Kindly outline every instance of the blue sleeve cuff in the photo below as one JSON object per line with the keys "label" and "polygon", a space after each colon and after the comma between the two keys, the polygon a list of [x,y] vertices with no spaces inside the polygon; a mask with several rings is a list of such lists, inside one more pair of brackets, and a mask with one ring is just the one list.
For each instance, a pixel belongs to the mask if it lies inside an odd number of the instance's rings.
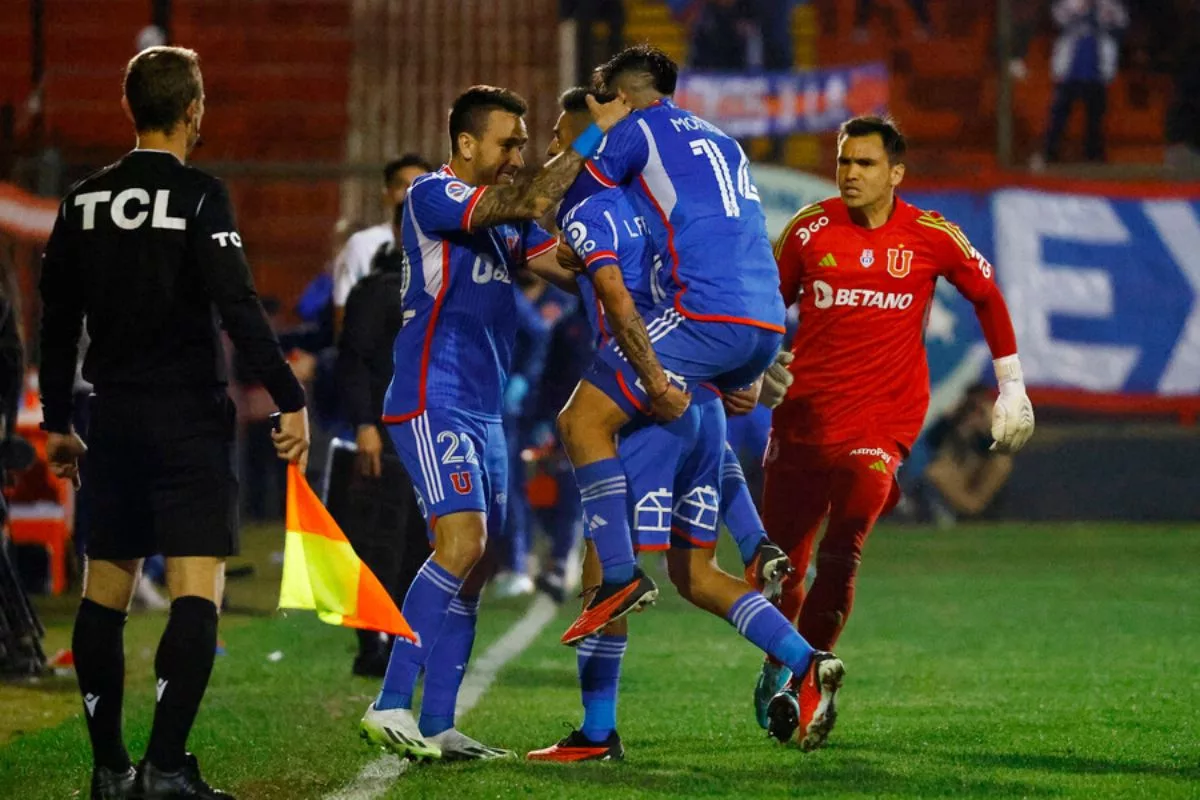
{"label": "blue sleeve cuff", "polygon": [[598,148],[604,137],[604,134],[594,122],[583,132],[576,138],[572,144],[572,149],[586,159],[592,156]]}

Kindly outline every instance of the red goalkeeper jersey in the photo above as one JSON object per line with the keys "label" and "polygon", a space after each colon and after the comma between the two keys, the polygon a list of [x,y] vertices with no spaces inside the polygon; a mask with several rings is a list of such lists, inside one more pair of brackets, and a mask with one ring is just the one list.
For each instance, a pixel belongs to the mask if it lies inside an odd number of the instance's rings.
{"label": "red goalkeeper jersey", "polygon": [[796,378],[784,402],[773,412],[774,435],[786,440],[814,444],[829,444],[869,435],[887,436],[909,450],[921,429],[929,400],[929,376],[924,344],[924,331],[938,276],[945,277],[976,305],[997,293],[991,265],[970,243],[960,229],[935,212],[926,212],[897,198],[892,215],[884,225],[871,231],[852,222],[840,197],[803,207],[791,220],[775,248],[784,303],[800,302],[800,322],[793,347],[795,358],[790,369]]}

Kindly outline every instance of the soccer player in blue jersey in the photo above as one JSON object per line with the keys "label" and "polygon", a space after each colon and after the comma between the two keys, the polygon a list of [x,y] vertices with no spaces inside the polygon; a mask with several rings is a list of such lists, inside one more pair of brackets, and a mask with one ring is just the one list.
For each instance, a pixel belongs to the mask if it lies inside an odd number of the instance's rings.
{"label": "soccer player in blue jersey", "polygon": [[[624,50],[595,71],[597,89],[627,101],[634,113],[612,129],[578,181],[594,190],[622,186],[634,209],[647,221],[648,239],[663,259],[668,291],[644,326],[639,314],[622,341],[609,341],[559,418],[560,433],[575,469],[602,566],[603,581],[583,612],[561,638],[565,644],[576,643],[657,596],[655,584],[636,566],[627,519],[619,511],[627,504],[627,483],[615,450],[614,436],[642,411],[669,420],[679,417],[697,385],[712,381],[722,392],[749,387],[773,361],[783,338],[785,310],[778,291],[778,276],[758,195],[750,177],[748,159],[737,142],[707,122],[672,104],[678,67],[659,50],[644,45]],[[654,370],[650,357],[655,356],[661,370]]]}
{"label": "soccer player in blue jersey", "polygon": [[[679,419],[659,426],[643,414],[622,430],[618,454],[634,501],[625,512],[632,516],[636,551],[667,551],[669,578],[686,600],[732,623],[741,635],[766,652],[778,652],[801,676],[810,670],[841,671],[841,663],[830,654],[815,652],[754,586],[720,570],[714,558],[719,516],[723,514],[736,538],[752,540],[758,556],[788,564],[785,554],[767,540],[743,482],[740,487],[749,508],[745,513],[722,502],[721,487],[727,480],[726,416],[719,394],[705,383],[697,387],[694,401]],[[604,190],[571,205],[582,193],[576,188],[569,191],[560,208],[559,223],[567,244],[587,273],[579,278],[579,288],[601,342],[615,336],[633,311],[651,313],[663,298],[662,263],[647,241],[647,226],[618,188]],[[616,702],[620,669],[627,642],[627,619],[619,618],[577,645],[577,664],[584,708],[584,724],[553,746],[527,754],[531,760],[570,761],[621,759],[624,750],[616,730]],[[550,154],[558,152],[587,122],[584,89],[565,92]],[[584,529],[588,539],[584,565],[584,589],[600,582],[601,567],[594,536],[596,527],[589,520]],[[825,737],[834,717],[804,720],[806,735]],[[753,390],[743,410],[752,408],[758,392]]]}
{"label": "soccer player in blue jersey", "polygon": [[[595,123],[529,181],[517,181],[527,136],[524,101],[510,90],[476,85],[457,97],[449,113],[450,159],[442,168],[415,180],[408,194],[402,228],[404,324],[394,346],[394,376],[384,402],[383,419],[414,486],[435,550],[412,583],[402,610],[417,636],[416,643],[396,643],[379,696],[366,711],[361,727],[363,737],[404,757],[486,759],[511,755],[465,736],[454,727],[454,705],[474,640],[479,594],[487,575],[472,572],[483,553],[488,534],[502,527],[507,486],[506,449],[501,426],[502,396],[511,359],[515,322],[513,272],[524,267],[551,278],[560,273],[554,258],[555,239],[531,221],[548,211],[561,197],[607,130],[629,112],[619,100],[602,105],[590,100]],[[422,670],[426,674],[420,719],[411,713],[415,683]]]}

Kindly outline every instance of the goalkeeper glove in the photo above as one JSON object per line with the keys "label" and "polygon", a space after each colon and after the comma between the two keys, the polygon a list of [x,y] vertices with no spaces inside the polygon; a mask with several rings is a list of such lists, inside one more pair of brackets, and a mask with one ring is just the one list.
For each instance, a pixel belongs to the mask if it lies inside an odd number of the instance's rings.
{"label": "goalkeeper glove", "polygon": [[1032,405],[1026,393],[1020,362],[1017,354],[993,360],[999,388],[999,395],[994,406],[991,431],[994,442],[990,449],[1003,453],[1015,453],[1025,445],[1032,435],[1035,425]]}
{"label": "goalkeeper glove", "polygon": [[782,349],[777,354],[774,362],[764,374],[759,403],[770,409],[774,409],[782,403],[787,394],[788,390],[794,381],[794,377],[788,368],[794,359],[794,354],[788,350]]}

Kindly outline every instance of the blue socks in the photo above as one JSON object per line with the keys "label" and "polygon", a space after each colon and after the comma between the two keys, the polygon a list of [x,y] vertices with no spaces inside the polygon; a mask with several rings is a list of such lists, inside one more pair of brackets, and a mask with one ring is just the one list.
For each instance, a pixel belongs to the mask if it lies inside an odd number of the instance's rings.
{"label": "blue socks", "polygon": [[626,583],[632,579],[636,563],[634,555],[628,518],[628,496],[627,480],[619,459],[609,458],[576,469],[575,473],[582,501],[584,524],[584,534],[594,542],[601,562],[604,581],[608,583]]}
{"label": "blue socks", "polygon": [[441,632],[426,661],[424,687],[419,725],[422,736],[433,736],[454,726],[454,715],[457,696],[474,643],[479,602],[479,597],[468,598],[459,596],[451,600]]}
{"label": "blue socks", "polygon": [[753,503],[739,460],[731,447],[726,443],[722,468],[721,496],[720,509],[721,517],[736,542],[744,565],[748,565],[753,558],[760,542],[767,536],[760,517]]}
{"label": "blue socks", "polygon": [[601,634],[584,640],[577,648],[577,666],[585,717],[580,731],[592,742],[604,742],[616,726],[616,709],[621,663],[627,644],[627,637]]}
{"label": "blue socks", "polygon": [[421,567],[405,598],[401,612],[418,637],[418,643],[414,644],[399,638],[395,642],[381,690],[375,704],[376,709],[383,710],[398,708],[411,709],[415,684],[421,669],[425,664],[441,633],[451,602],[462,586],[462,581],[435,563],[431,557]]}
{"label": "blue socks", "polygon": [[735,601],[726,618],[738,631],[745,638],[781,663],[789,667],[795,675],[803,675],[809,666],[814,649],[798,632],[786,617],[757,591],[750,591]]}

